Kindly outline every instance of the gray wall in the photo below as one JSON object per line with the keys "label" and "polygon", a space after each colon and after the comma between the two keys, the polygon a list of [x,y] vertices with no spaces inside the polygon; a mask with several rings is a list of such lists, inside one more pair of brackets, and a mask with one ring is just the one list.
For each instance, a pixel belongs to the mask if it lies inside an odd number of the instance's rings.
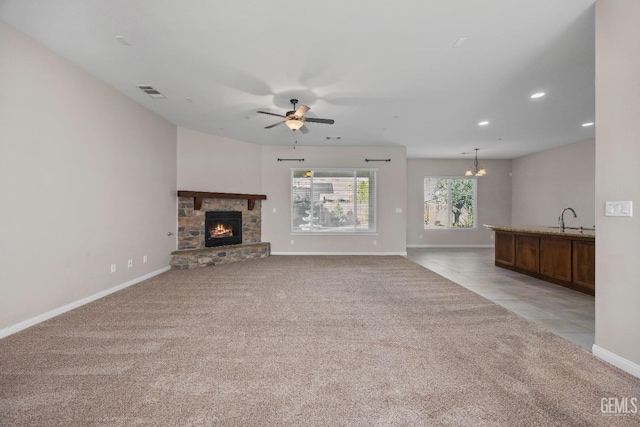
{"label": "gray wall", "polygon": [[[0,334],[3,329],[168,267],[170,252],[175,249],[175,238],[167,237],[167,232],[176,230],[176,127],[0,21],[0,185],[2,200],[2,237],[0,241]],[[109,267],[113,263],[117,263],[117,272],[112,274]],[[132,269],[126,267],[128,258],[135,261]],[[142,264],[143,255],[148,255],[148,263]]]}
{"label": "gray wall", "polygon": [[[640,2],[625,0],[599,0],[596,4],[596,217],[597,234],[596,257],[596,330],[594,353],[610,360],[619,357],[632,364],[625,367],[640,377],[640,270],[637,265],[640,258],[640,189],[637,173],[640,168],[640,65],[638,50],[640,43],[640,26],[637,21],[640,16]],[[632,200],[635,204],[634,216],[630,218],[604,217],[604,206],[606,200]]]}
{"label": "gray wall", "polygon": [[486,176],[478,178],[477,190],[478,194],[478,202],[476,220],[479,227],[475,230],[424,230],[424,176],[463,176],[467,169],[473,164],[473,160],[448,160],[408,159],[407,164],[408,211],[407,216],[407,245],[412,246],[452,246],[493,245],[494,232],[483,228],[482,224],[503,225],[509,225],[511,220],[511,160],[481,160],[481,164],[488,172]]}
{"label": "gray wall", "polygon": [[[271,242],[273,253],[373,253],[402,254],[406,253],[406,185],[406,153],[404,147],[312,147],[301,145],[294,150],[290,147],[263,147],[262,166],[263,193],[269,198],[262,204],[263,214],[263,241]],[[377,168],[377,233],[373,235],[291,235],[290,190],[290,168],[322,168]],[[305,162],[278,162],[277,158],[304,158]],[[390,158],[391,162],[366,163],[365,158],[383,159]],[[402,213],[396,213],[396,209],[401,209]]]}
{"label": "gray wall", "polygon": [[179,127],[178,132],[178,172],[178,190],[232,193],[259,194],[262,186],[261,161],[262,152],[261,147],[257,145],[199,132]]}
{"label": "gray wall", "polygon": [[542,225],[555,226],[560,212],[567,207],[572,207],[579,217],[575,220],[569,211],[565,215],[566,226],[575,226],[592,227],[595,223],[595,139],[590,139],[514,159],[512,164],[513,170],[512,209],[512,225]]}

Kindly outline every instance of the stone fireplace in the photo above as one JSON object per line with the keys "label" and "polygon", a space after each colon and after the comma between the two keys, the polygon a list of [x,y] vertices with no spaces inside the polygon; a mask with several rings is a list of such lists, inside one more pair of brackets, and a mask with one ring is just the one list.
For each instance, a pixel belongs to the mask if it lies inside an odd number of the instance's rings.
{"label": "stone fireplace", "polygon": [[[261,201],[267,198],[261,195],[178,191],[178,250],[172,253],[171,267],[175,269],[189,269],[228,263],[269,256],[270,252],[270,244],[261,242]],[[222,221],[214,218],[222,216]]]}
{"label": "stone fireplace", "polygon": [[261,242],[261,201],[256,201],[253,209],[249,210],[246,200],[237,199],[207,198],[202,199],[200,208],[196,209],[195,202],[192,197],[178,197],[178,250],[199,249],[207,247],[205,240],[205,225],[207,212],[236,212],[240,214],[241,218],[242,243],[256,243]]}

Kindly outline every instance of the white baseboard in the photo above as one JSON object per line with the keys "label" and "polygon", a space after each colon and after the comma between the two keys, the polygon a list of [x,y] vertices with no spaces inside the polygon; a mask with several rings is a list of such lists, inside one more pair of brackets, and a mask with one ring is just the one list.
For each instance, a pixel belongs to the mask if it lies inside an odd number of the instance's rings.
{"label": "white baseboard", "polygon": [[307,256],[322,255],[359,255],[382,256],[387,256],[394,255],[403,256],[407,256],[407,252],[271,252],[271,255],[303,255]]}
{"label": "white baseboard", "polygon": [[103,291],[55,309],[0,330],[0,339],[8,336],[69,311],[113,293],[170,270],[169,266],[160,269],[152,272],[145,275]]}
{"label": "white baseboard", "polygon": [[640,379],[640,365],[625,359],[609,351],[594,344],[592,347],[592,353],[597,357],[607,362],[632,375]]}
{"label": "white baseboard", "polygon": [[407,247],[410,248],[493,248],[496,246],[493,244],[466,244],[462,245],[432,244],[408,244]]}

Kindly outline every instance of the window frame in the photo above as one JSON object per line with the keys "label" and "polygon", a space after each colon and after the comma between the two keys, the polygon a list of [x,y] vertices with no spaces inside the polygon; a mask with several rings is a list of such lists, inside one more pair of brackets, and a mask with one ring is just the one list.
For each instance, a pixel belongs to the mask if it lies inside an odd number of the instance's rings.
{"label": "window frame", "polygon": [[[478,229],[477,207],[478,201],[478,177],[474,176],[473,177],[461,176],[426,175],[423,179],[423,213],[422,217],[423,217],[422,223],[424,231],[477,231]],[[429,227],[427,228],[424,222],[424,214],[426,207],[427,200],[426,199],[425,185],[427,179],[438,179],[455,180],[453,179],[469,180],[473,182],[473,201],[472,208],[474,215],[474,222],[472,227],[453,227],[449,225],[442,227]],[[447,208],[447,217],[449,220],[451,209],[448,201]],[[450,184],[447,183],[448,199],[450,199]]]}
{"label": "window frame", "polygon": [[[378,168],[291,168],[289,184],[290,188],[290,234],[296,235],[377,235],[377,195],[378,191],[377,186]],[[369,209],[373,208],[373,212],[369,211],[369,217],[368,221],[373,223],[371,228],[357,230],[357,222],[354,222],[353,229],[343,229],[342,231],[334,229],[325,231],[316,229],[312,226],[309,230],[302,230],[294,228],[294,222],[295,218],[294,213],[295,206],[294,205],[294,181],[296,172],[311,172],[311,196],[313,200],[313,178],[315,173],[342,173],[346,172],[353,173],[354,183],[354,190],[353,194],[354,200],[354,217],[357,217],[357,180],[359,172],[366,172],[371,174],[369,185],[373,184],[373,190],[369,190],[375,200],[370,204]],[[310,210],[313,212],[313,202]]]}

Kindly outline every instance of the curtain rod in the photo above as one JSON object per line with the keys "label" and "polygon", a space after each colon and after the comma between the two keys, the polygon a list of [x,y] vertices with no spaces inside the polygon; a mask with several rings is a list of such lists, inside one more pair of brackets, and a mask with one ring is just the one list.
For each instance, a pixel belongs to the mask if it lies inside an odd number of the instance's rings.
{"label": "curtain rod", "polygon": [[366,162],[389,162],[391,161],[390,157],[389,159],[365,159]]}
{"label": "curtain rod", "polygon": [[304,158],[297,159],[295,158],[279,158],[276,160],[280,162],[285,161],[294,161],[303,162],[304,160]]}

